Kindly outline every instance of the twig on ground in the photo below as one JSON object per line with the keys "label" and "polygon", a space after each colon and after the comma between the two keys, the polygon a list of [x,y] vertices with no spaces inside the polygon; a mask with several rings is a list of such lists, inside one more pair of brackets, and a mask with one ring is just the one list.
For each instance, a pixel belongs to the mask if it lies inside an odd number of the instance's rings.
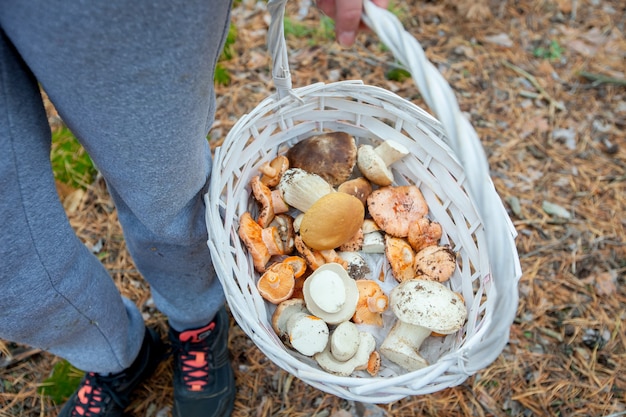
{"label": "twig on ground", "polygon": [[549,102],[551,113],[553,113],[553,109],[557,109],[562,111],[566,110],[564,105],[559,101],[555,99],[542,87],[534,76],[521,68],[503,59],[502,64],[511,69],[528,80],[539,93],[538,98],[542,98]]}
{"label": "twig on ground", "polygon": [[585,71],[579,71],[578,75],[592,81],[592,86],[597,86],[604,83],[617,85],[626,86],[626,79],[617,78],[608,76],[601,74],[592,73]]}

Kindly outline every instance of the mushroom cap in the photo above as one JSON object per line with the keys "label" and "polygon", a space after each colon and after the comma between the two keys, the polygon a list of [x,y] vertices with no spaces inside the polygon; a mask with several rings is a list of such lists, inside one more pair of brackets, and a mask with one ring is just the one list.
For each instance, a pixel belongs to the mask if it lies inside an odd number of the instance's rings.
{"label": "mushroom cap", "polygon": [[311,313],[322,319],[329,324],[337,324],[350,319],[355,312],[358,299],[358,290],[355,281],[351,279],[345,269],[340,265],[336,263],[327,263],[316,269],[305,281],[303,291],[306,306]]}
{"label": "mushroom cap", "polygon": [[403,281],[390,292],[390,306],[399,321],[426,328],[441,334],[450,334],[459,330],[463,325],[467,317],[467,310],[460,295],[452,291],[439,282],[420,279]]}
{"label": "mushroom cap", "polygon": [[278,188],[282,194],[284,200],[288,205],[297,209],[305,213],[319,198],[334,191],[333,187],[325,180],[317,174],[311,173],[299,168],[289,168],[282,176],[278,185]]}
{"label": "mushroom cap", "polygon": [[342,183],[337,187],[337,191],[352,195],[356,197],[365,205],[366,205],[367,198],[373,190],[371,183],[367,179],[363,177],[359,177],[352,179],[348,180]]}
{"label": "mushroom cap", "polygon": [[238,234],[248,251],[253,260],[254,269],[258,272],[265,272],[265,266],[272,256],[269,251],[263,240],[263,228],[254,220],[249,212],[245,212],[241,216],[238,230]]}
{"label": "mushroom cap", "polygon": [[347,180],[351,175],[356,162],[357,150],[355,139],[350,135],[344,132],[329,132],[307,138],[293,145],[287,152],[287,156],[291,167],[300,168],[308,172],[316,174],[320,176],[333,186],[337,186]]}
{"label": "mushroom cap", "polygon": [[358,148],[357,157],[357,165],[360,171],[368,180],[377,185],[382,186],[387,186],[392,184],[394,179],[393,173],[388,167],[384,160],[376,153],[374,147],[370,145],[362,145]]}
{"label": "mushroom cap", "polygon": [[330,344],[321,352],[313,356],[322,369],[333,374],[341,376],[348,376],[353,373],[356,369],[366,369],[369,362],[370,357],[376,346],[376,342],[374,336],[367,332],[360,331],[359,334],[359,345],[357,351],[351,358],[346,361],[339,361],[330,353]]}
{"label": "mushroom cap", "polygon": [[293,314],[301,312],[308,313],[304,300],[300,299],[287,299],[287,300],[280,302],[276,307],[271,320],[272,328],[281,339],[283,334],[287,332],[287,321]]}
{"label": "mushroom cap", "polygon": [[291,317],[288,321],[287,326],[289,330],[289,335],[290,345],[296,350],[302,354],[307,356],[311,356],[324,350],[328,343],[329,335],[329,330],[327,324],[319,318],[310,314],[300,313]]}
{"label": "mushroom cap", "polygon": [[418,252],[422,249],[428,246],[437,245],[442,236],[443,231],[440,223],[433,221],[425,217],[412,222],[409,226],[407,238],[409,243],[416,252]]}
{"label": "mushroom cap", "polygon": [[291,216],[285,213],[274,215],[273,220],[269,223],[269,227],[275,227],[282,243],[282,254],[290,254],[294,250],[295,244],[295,231],[293,225],[294,220]]}
{"label": "mushroom cap", "polygon": [[300,224],[300,234],[305,244],[314,250],[320,250],[337,248],[352,238],[359,230],[363,222],[365,211],[364,207],[357,198],[348,194],[336,192],[325,195],[316,201],[305,213]]}
{"label": "mushroom cap", "polygon": [[266,185],[262,183],[259,176],[255,176],[251,179],[250,184],[254,197],[258,204],[259,208],[259,213],[256,220],[261,227],[267,227],[274,218],[275,214],[273,204],[273,200],[271,190]]}
{"label": "mushroom cap", "polygon": [[268,187],[275,187],[279,182],[281,177],[284,173],[289,167],[289,161],[287,157],[283,155],[279,155],[271,161],[261,166],[260,170],[263,175],[261,176],[260,181]]}
{"label": "mushroom cap", "polygon": [[272,265],[264,272],[257,282],[257,288],[262,297],[273,304],[277,304],[291,297],[295,284],[294,271],[291,265],[280,262]]}
{"label": "mushroom cap", "polygon": [[375,281],[367,279],[360,279],[355,281],[359,292],[359,298],[354,316],[352,318],[353,322],[359,324],[365,324],[379,326],[383,326],[382,313],[388,308],[388,296],[383,291],[379,284]]}
{"label": "mushroom cap", "polygon": [[428,211],[428,206],[419,188],[414,185],[406,185],[404,186],[393,186],[383,187],[376,190],[368,197],[367,202],[368,211],[378,226],[388,234],[398,237],[406,237],[411,223],[427,215]]}
{"label": "mushroom cap", "polygon": [[452,275],[456,267],[456,255],[447,244],[443,246],[428,246],[424,248],[415,255],[414,267],[417,275],[422,278],[442,282],[447,281]]}

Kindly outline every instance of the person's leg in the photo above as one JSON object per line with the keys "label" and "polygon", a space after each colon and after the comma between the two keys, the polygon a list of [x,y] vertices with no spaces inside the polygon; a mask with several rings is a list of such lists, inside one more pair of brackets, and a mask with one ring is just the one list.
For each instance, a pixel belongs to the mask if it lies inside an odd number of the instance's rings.
{"label": "person's leg", "polygon": [[121,298],[117,289],[102,265],[82,244],[70,226],[56,192],[50,164],[50,132],[37,83],[0,29],[0,233],[2,240],[0,247],[0,338],[39,347],[66,358],[78,368],[100,372],[117,372],[129,366],[139,351],[144,333],[143,321],[140,313],[130,301]]}
{"label": "person's leg", "polygon": [[204,222],[202,194],[205,190],[210,169],[210,151],[206,138],[214,113],[213,71],[228,29],[230,0],[145,0],[141,1],[111,0],[81,4],[56,0],[34,2],[20,0],[3,7],[2,25],[49,96],[62,118],[83,144],[105,178],[116,204],[129,249],[138,269],[150,284],[156,306],[169,317],[171,326],[179,331],[206,325],[224,303],[224,296],[214,272],[206,243],[207,235]]}

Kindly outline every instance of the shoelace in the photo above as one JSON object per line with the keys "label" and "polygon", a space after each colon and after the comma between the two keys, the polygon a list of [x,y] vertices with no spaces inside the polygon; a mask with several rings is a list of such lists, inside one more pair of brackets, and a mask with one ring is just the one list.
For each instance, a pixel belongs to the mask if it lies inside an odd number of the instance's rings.
{"label": "shoelace", "polygon": [[72,409],[71,416],[76,417],[97,417],[102,413],[108,404],[112,401],[120,405],[122,402],[118,395],[107,386],[107,377],[103,377],[94,373],[87,373],[84,380],[83,385],[79,388],[75,402],[74,408]]}
{"label": "shoelace", "polygon": [[215,327],[215,323],[211,322],[210,324],[202,328],[195,330],[190,330],[180,333],[178,340],[175,347],[180,353],[180,357],[182,376],[183,380],[190,391],[201,391],[208,383],[209,367],[209,363],[211,359],[211,351],[207,339]]}

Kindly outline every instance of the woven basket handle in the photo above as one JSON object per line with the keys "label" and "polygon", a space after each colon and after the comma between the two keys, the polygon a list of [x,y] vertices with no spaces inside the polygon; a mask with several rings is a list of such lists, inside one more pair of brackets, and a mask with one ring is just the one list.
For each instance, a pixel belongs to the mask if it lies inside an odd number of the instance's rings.
{"label": "woven basket handle", "polygon": [[[422,47],[414,37],[405,30],[398,18],[390,12],[375,5],[369,0],[364,0],[363,20],[391,51],[396,59],[408,69],[424,100],[440,122],[447,136],[446,141],[463,167],[466,176],[465,183],[482,219],[488,221],[484,228],[489,243],[488,250],[493,276],[499,279],[494,281],[502,292],[510,293],[522,274],[514,242],[516,231],[496,191],[489,174],[488,162],[481,143],[473,127],[461,111],[451,87],[435,67],[426,57]],[[271,15],[271,21],[268,33],[268,45],[273,61],[273,78],[278,95],[282,98],[293,93],[283,24],[286,0],[269,0],[268,9]],[[516,300],[508,300],[501,297],[497,302],[509,302],[516,305]]]}

